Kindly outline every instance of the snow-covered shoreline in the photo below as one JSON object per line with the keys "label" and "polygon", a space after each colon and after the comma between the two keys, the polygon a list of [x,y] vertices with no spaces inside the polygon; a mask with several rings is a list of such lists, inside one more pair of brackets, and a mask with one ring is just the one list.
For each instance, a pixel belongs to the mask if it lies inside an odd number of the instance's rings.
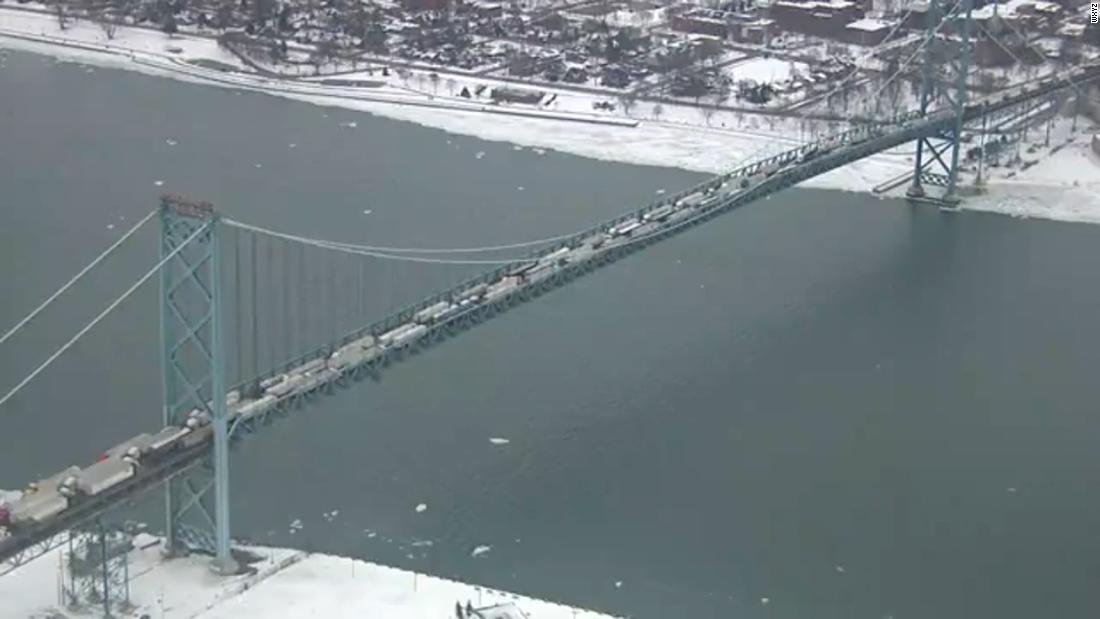
{"label": "snow-covered shoreline", "polygon": [[[228,577],[215,576],[210,570],[208,558],[197,557],[163,560],[159,540],[147,535],[139,535],[128,558],[130,578],[129,598],[134,608],[122,616],[183,617],[197,619],[266,617],[301,618],[372,617],[394,619],[454,616],[454,605],[470,603],[477,609],[509,604],[538,619],[612,619],[611,616],[569,606],[349,558],[306,553],[289,549],[251,547],[243,549],[258,560],[250,565],[249,573]],[[63,549],[58,549],[0,578],[0,599],[4,617],[39,617],[64,609],[58,602]]]}
{"label": "snow-covered shoreline", "polygon": [[[713,114],[704,126],[696,108],[665,105],[658,116],[652,106],[639,105],[628,118],[624,113],[593,113],[591,104],[607,97],[574,91],[542,89],[560,96],[551,110],[532,106],[497,106],[413,88],[391,76],[385,85],[375,88],[354,88],[261,77],[209,37],[167,34],[142,28],[120,27],[112,41],[94,24],[78,21],[62,32],[51,14],[0,7],[0,46],[86,63],[125,69],[178,80],[258,92],[316,104],[357,110],[483,139],[558,151],[603,160],[677,168],[706,173],[722,172],[747,159],[778,151],[799,142],[799,127],[727,111]],[[1053,133],[1052,146],[1065,143],[1070,136],[1074,141],[1023,172],[995,170],[985,194],[967,199],[962,207],[1019,216],[1094,223],[1100,222],[1100,157],[1090,151],[1086,133],[1068,134],[1069,119],[1062,119]],[[906,145],[806,181],[802,186],[863,192],[910,169],[912,146]],[[452,89],[493,83],[492,79],[448,77]],[[227,73],[193,64],[204,59],[237,68],[241,73]],[[901,195],[902,187],[887,195]]]}

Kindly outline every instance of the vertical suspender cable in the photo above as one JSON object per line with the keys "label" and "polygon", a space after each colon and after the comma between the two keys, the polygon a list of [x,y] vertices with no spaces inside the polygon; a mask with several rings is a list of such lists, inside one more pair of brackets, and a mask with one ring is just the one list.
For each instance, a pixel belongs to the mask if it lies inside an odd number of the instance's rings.
{"label": "vertical suspender cable", "polygon": [[233,282],[235,302],[234,306],[235,334],[236,346],[235,357],[236,361],[234,377],[230,384],[242,378],[244,374],[242,359],[244,345],[242,325],[242,301],[241,284],[241,233],[240,229],[236,229],[233,236],[234,254],[234,273]]}
{"label": "vertical suspender cable", "polygon": [[257,299],[257,279],[258,275],[257,254],[257,236],[254,232],[249,234],[251,259],[249,264],[251,311],[251,361],[250,370],[248,375],[253,376],[259,373],[258,348],[258,333],[259,315]]}

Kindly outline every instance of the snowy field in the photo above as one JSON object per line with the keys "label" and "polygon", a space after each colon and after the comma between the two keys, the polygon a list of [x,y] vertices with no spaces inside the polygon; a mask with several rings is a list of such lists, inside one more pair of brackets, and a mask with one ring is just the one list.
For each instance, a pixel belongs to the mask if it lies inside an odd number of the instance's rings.
{"label": "snowy field", "polygon": [[[165,561],[160,557],[159,539],[139,534],[129,560],[131,610],[115,616],[192,619],[236,619],[299,618],[446,619],[454,617],[454,604],[471,602],[475,609],[509,605],[521,612],[501,619],[610,619],[610,616],[495,590],[428,576],[357,560],[282,549],[247,548],[261,559],[252,565],[251,574],[225,578],[211,574],[207,558],[188,558]],[[5,618],[52,617],[55,612],[65,612],[63,616],[99,616],[89,612],[75,612],[63,608],[58,602],[62,557],[60,549],[0,578],[0,616]]]}
{"label": "snowy field", "polygon": [[[705,114],[695,107],[641,102],[626,110],[612,96],[546,88],[544,102],[557,95],[550,105],[494,105],[485,97],[464,98],[457,95],[465,87],[472,93],[478,86],[495,87],[503,84],[481,76],[447,74],[431,81],[424,72],[401,79],[393,72],[385,79],[378,72],[342,75],[343,79],[385,80],[387,85],[376,88],[335,87],[304,81],[268,79],[245,73],[225,73],[192,65],[195,60],[210,60],[240,68],[241,62],[209,38],[185,35],[168,36],[158,31],[121,27],[112,41],[97,26],[81,20],[61,32],[53,15],[0,7],[0,46],[49,54],[73,61],[117,67],[198,83],[265,92],[298,100],[353,109],[494,141],[509,142],[538,149],[551,149],[598,159],[674,167],[709,173],[723,172],[747,160],[782,150],[831,129],[819,123],[805,123],[726,111]],[[1025,171],[997,168],[986,175],[989,190],[985,195],[967,200],[964,207],[1016,215],[1089,222],[1100,222],[1100,159],[1088,149],[1089,122],[1082,121],[1076,134],[1068,135],[1069,120],[1058,123],[1051,145],[1073,139],[1072,143]],[[913,145],[906,145],[807,181],[805,186],[865,191],[910,169]],[[763,76],[784,70],[764,59],[733,66]],[[595,111],[592,104],[603,101],[617,104],[615,112]]]}

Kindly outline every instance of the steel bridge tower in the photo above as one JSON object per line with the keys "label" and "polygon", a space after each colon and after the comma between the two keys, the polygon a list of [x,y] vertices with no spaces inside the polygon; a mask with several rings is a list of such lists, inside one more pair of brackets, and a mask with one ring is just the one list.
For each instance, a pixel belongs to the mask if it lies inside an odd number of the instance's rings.
{"label": "steel bridge tower", "polygon": [[214,572],[226,574],[236,572],[237,566],[230,549],[229,471],[226,386],[224,301],[220,254],[220,219],[210,203],[189,201],[176,196],[162,196],[160,208],[160,257],[164,259],[179,247],[185,245],[161,270],[160,292],[163,404],[163,425],[183,426],[190,414],[208,415],[213,429],[213,456],[202,463],[166,482],[166,508],[165,551],[170,557],[196,550],[214,554]]}
{"label": "steel bridge tower", "polygon": [[[945,208],[955,208],[959,200],[957,193],[959,155],[972,51],[971,33],[973,0],[956,0],[957,6],[945,16],[942,11],[943,0],[930,0],[926,17],[926,34],[921,76],[919,109],[922,117],[927,114],[932,104],[938,100],[950,107],[956,117],[953,126],[938,135],[919,139],[917,143],[912,180],[907,196],[914,199],[934,202]],[[941,197],[928,196],[924,184],[945,187]],[[952,17],[957,11],[964,15]]]}

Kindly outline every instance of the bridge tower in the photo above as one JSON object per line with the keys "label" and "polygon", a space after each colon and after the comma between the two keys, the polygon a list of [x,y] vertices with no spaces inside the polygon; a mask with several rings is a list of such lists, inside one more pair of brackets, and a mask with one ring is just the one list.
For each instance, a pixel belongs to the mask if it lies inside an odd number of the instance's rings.
{"label": "bridge tower", "polygon": [[230,549],[228,445],[224,327],[219,217],[210,203],[189,201],[177,196],[162,196],[160,208],[160,254],[163,259],[180,246],[186,244],[161,270],[160,291],[163,403],[163,424],[182,426],[193,411],[209,416],[214,435],[212,458],[166,482],[166,506],[165,553],[171,556],[197,550],[214,554],[214,572],[229,574],[238,570]]}
{"label": "bridge tower", "polygon": [[[922,138],[917,142],[912,182],[907,194],[909,198],[934,202],[945,208],[954,208],[957,204],[958,166],[969,73],[973,48],[971,38],[973,0],[957,0],[957,6],[945,16],[942,10],[943,0],[930,0],[926,17],[926,30],[921,75],[919,108],[922,116],[928,113],[934,103],[942,103],[945,109],[950,109],[956,118],[954,124],[939,135]],[[924,184],[944,187],[941,197],[928,196]]]}

